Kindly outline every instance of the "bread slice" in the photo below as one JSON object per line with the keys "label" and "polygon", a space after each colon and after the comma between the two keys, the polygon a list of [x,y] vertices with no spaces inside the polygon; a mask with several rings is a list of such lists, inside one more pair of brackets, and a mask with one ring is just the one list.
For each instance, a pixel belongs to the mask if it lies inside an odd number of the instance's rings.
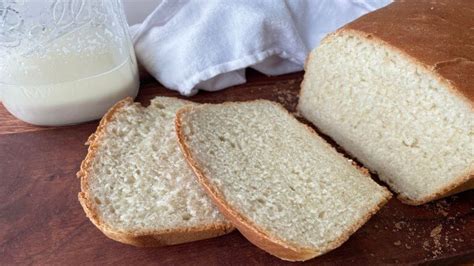
{"label": "bread slice", "polygon": [[250,102],[195,106],[188,106],[178,111],[176,118],[176,130],[181,148],[188,162],[193,169],[200,182],[222,212],[238,229],[246,238],[259,247],[280,258],[293,261],[306,260],[327,252],[341,245],[354,232],[368,220],[390,197],[390,193],[384,188],[378,185],[364,172],[353,166],[350,161],[339,154],[311,129],[299,122],[278,104],[263,100]]}
{"label": "bread slice", "polygon": [[405,203],[419,205],[461,191],[474,188],[474,51],[472,29],[474,14],[474,1],[399,1],[356,20],[328,37],[311,54],[307,63],[298,109],[302,115],[329,136],[399,193],[399,198]]}
{"label": "bread slice", "polygon": [[191,169],[187,165],[179,149],[174,128],[174,120],[176,109],[191,103],[174,98],[156,97],[146,109],[129,98],[117,103],[103,118],[95,133],[88,139],[89,151],[77,176],[81,178],[81,191],[79,195],[80,202],[89,219],[108,237],[117,241],[137,246],[157,246],[177,244],[222,235],[232,230],[233,226],[224,219],[200,187],[194,177]]}

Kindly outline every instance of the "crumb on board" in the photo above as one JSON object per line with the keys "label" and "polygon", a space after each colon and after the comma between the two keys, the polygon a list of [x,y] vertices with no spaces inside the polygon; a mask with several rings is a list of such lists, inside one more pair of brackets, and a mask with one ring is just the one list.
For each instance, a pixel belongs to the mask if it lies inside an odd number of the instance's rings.
{"label": "crumb on board", "polygon": [[449,212],[450,203],[448,202],[444,199],[445,200],[440,200],[435,203],[435,208],[436,206],[435,213],[436,213],[441,215],[445,217],[448,216]]}
{"label": "crumb on board", "polygon": [[440,223],[439,225],[438,225],[433,229],[432,229],[430,233],[430,237],[434,238],[435,239],[439,238],[443,227]]}
{"label": "crumb on board", "polygon": [[[433,228],[430,232],[430,236],[432,241],[424,241],[423,245],[423,249],[426,251],[430,251],[434,258],[437,257],[442,254],[443,249],[443,244],[442,246],[441,239],[442,235],[441,234],[443,228],[442,224],[438,224],[437,226]],[[447,238],[445,236],[445,244],[444,246],[449,247],[449,242]],[[432,242],[433,244],[429,243]]]}
{"label": "crumb on board", "polygon": [[[397,232],[403,229],[404,225],[406,225],[406,222],[402,221],[398,221],[400,222],[396,222],[394,225],[395,228],[391,231],[396,232]],[[409,229],[410,232],[411,227],[407,228]]]}
{"label": "crumb on board", "polygon": [[441,257],[448,253],[454,253],[459,252],[459,245],[465,241],[464,237],[455,232],[462,232],[466,223],[467,223],[461,212],[453,212],[452,203],[455,198],[450,198],[424,205],[428,213],[439,219],[437,224],[433,224],[428,227],[420,227],[416,224],[412,223],[408,218],[396,214],[396,218],[389,227],[394,234],[400,234],[404,236],[396,240],[393,245],[397,247],[404,247],[406,251],[411,250],[416,250],[420,248],[425,251],[426,259],[433,259]]}

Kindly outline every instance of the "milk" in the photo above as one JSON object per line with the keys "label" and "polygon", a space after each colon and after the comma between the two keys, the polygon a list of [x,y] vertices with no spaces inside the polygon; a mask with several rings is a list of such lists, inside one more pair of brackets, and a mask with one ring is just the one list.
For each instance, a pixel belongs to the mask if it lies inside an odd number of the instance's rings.
{"label": "milk", "polygon": [[138,91],[139,84],[136,61],[133,52],[130,47],[108,33],[106,28],[86,26],[50,42],[45,48],[41,46],[21,54],[10,55],[0,62],[0,98],[6,108],[16,117],[29,123],[39,125],[58,125],[73,124],[100,118],[114,103],[128,96],[135,97]]}

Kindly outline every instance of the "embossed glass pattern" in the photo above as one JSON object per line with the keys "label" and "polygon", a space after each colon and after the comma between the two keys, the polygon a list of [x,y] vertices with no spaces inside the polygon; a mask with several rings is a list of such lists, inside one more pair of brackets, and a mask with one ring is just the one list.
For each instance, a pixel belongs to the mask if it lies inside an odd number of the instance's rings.
{"label": "embossed glass pattern", "polygon": [[136,62],[120,0],[0,0],[0,74],[0,98],[7,109],[17,117],[30,123],[42,125],[59,125],[76,123],[100,118],[113,103],[127,96],[135,97],[138,89],[138,78]]}

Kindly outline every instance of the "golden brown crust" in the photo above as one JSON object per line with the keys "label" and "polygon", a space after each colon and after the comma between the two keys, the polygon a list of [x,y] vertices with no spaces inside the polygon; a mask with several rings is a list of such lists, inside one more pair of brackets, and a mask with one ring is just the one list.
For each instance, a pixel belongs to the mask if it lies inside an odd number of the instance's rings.
{"label": "golden brown crust", "polygon": [[[301,247],[282,241],[254,224],[246,217],[233,208],[224,198],[217,188],[213,186],[208,178],[199,164],[193,157],[190,149],[186,142],[186,138],[183,130],[182,123],[183,115],[193,110],[194,106],[186,106],[177,111],[175,122],[175,126],[179,144],[186,160],[195,173],[198,180],[224,216],[233,223],[236,228],[252,243],[271,254],[284,260],[293,261],[305,261],[328,252],[340,246],[391,198],[391,194],[388,190],[384,188],[386,193],[384,199],[361,219],[356,222],[353,226],[337,239],[325,247],[320,249],[314,249]],[[274,102],[270,102],[283,110],[292,116],[284,107]],[[311,127],[306,126],[307,130],[316,136],[318,135]],[[232,103],[224,103],[223,105],[234,104]],[[359,169],[363,173],[367,174],[367,172]],[[259,101],[269,102],[265,100],[254,100]],[[326,143],[332,150],[333,147]],[[196,108],[203,108],[202,105]]]}
{"label": "golden brown crust", "polygon": [[112,239],[123,243],[141,247],[154,247],[184,243],[219,236],[231,232],[235,228],[229,223],[217,223],[212,225],[187,228],[175,228],[171,230],[149,230],[128,232],[119,230],[112,228],[101,219],[95,205],[94,201],[89,194],[89,189],[90,171],[99,146],[100,146],[100,141],[105,132],[106,125],[114,119],[114,115],[120,111],[123,107],[134,104],[132,97],[127,97],[114,105],[104,116],[101,120],[95,133],[91,135],[86,143],[89,145],[88,154],[81,164],[80,170],[77,174],[81,181],[81,191],[78,195],[78,199],[86,214],[93,224],[108,237]]}
{"label": "golden brown crust", "polygon": [[368,38],[374,37],[399,50],[404,54],[408,56],[428,70],[434,73],[459,95],[467,99],[471,104],[474,100],[474,35],[473,31],[474,1],[470,0],[417,0],[415,1],[397,1],[383,8],[365,15],[345,26],[341,31],[352,30],[361,32]]}

